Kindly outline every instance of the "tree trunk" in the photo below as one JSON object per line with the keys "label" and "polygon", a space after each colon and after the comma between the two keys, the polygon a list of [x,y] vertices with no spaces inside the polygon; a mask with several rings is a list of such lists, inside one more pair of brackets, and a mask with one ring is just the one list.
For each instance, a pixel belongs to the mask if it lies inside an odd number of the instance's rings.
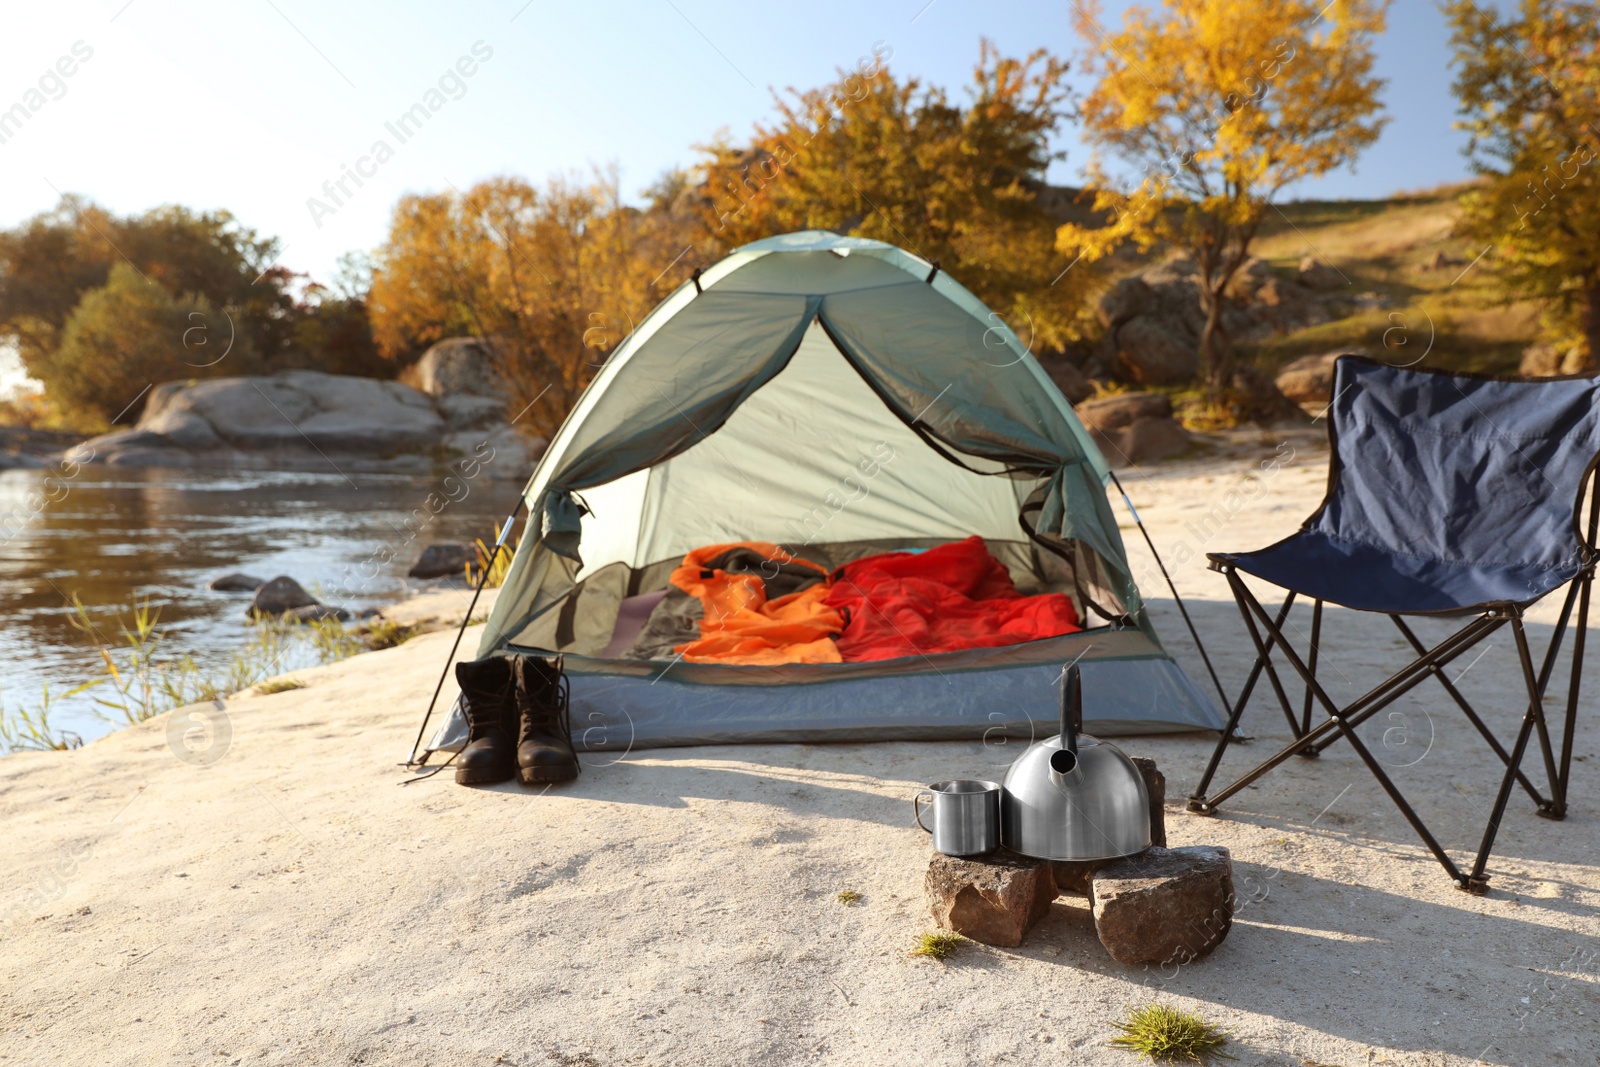
{"label": "tree trunk", "polygon": [[1584,367],[1588,373],[1600,368],[1600,279],[1591,279],[1582,292],[1579,313],[1579,326],[1585,342]]}
{"label": "tree trunk", "polygon": [[1232,352],[1221,323],[1223,303],[1220,291],[1215,291],[1202,279],[1201,289],[1202,307],[1205,320],[1200,339],[1200,351],[1204,366],[1208,400],[1215,404],[1223,402],[1231,385],[1232,371]]}

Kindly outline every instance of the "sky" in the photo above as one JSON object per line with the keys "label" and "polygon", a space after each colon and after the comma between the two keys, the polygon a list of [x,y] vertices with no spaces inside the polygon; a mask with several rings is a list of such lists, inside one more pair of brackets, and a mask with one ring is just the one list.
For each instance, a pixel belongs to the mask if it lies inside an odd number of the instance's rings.
{"label": "sky", "polygon": [[[380,245],[395,201],[407,192],[437,192],[505,173],[535,180],[616,165],[625,196],[634,198],[666,169],[695,162],[694,146],[726,129],[736,140],[773,112],[772,90],[821,86],[877,49],[892,49],[891,71],[958,90],[968,81],[984,35],[1013,56],[1042,46],[1070,59],[1085,46],[1072,26],[1072,2],[995,4],[978,0],[813,0],[803,5],[693,0],[579,3],[566,0],[341,1],[335,0],[66,0],[24,5],[12,0],[0,44],[0,110],[44,101],[0,146],[0,227],[53,207],[62,191],[80,193],[121,214],[168,203],[231,211],[244,224],[282,240],[281,264],[328,281],[341,254]],[[1377,44],[1390,125],[1357,165],[1291,191],[1301,198],[1376,198],[1465,178],[1464,137],[1455,130],[1444,23],[1432,0],[1394,0],[1387,32]],[[1059,145],[1068,155],[1049,174],[1058,184],[1077,184],[1090,155],[1068,128]],[[402,143],[387,127],[434,90],[446,103]],[[323,189],[348,167],[367,172],[335,200]],[[1128,3],[1106,0],[1101,23],[1115,24]],[[371,154],[379,139],[394,150],[380,163]]]}

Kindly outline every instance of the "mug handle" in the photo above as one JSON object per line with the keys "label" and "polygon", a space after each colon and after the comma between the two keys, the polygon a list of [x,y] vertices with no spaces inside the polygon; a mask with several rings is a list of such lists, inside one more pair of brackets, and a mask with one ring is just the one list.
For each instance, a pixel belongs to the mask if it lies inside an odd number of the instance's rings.
{"label": "mug handle", "polygon": [[931,792],[924,790],[917,793],[913,796],[914,819],[918,827],[931,834],[933,832],[921,822],[920,815],[920,808],[919,803],[923,797],[929,797],[930,803],[934,796]]}

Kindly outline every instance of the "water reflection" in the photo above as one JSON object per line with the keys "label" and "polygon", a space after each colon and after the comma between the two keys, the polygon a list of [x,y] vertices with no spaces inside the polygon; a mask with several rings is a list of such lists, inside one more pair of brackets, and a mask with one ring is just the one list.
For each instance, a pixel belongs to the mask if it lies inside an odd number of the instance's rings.
{"label": "water reflection", "polygon": [[[224,661],[247,637],[246,595],[211,592],[204,587],[214,577],[236,569],[265,579],[282,573],[353,608],[380,606],[423,584],[404,577],[422,547],[433,541],[491,539],[494,525],[514,508],[521,481],[470,479],[436,515],[424,503],[450,473],[406,474],[271,472],[224,472],[88,468],[66,483],[55,470],[0,470],[0,519],[0,563],[0,699],[9,706],[36,704],[44,682],[57,694],[99,673],[101,661],[93,643],[71,626],[70,597],[77,594],[104,632],[113,635],[116,612],[144,599],[160,609],[169,652],[190,651],[203,666]],[[93,714],[92,691],[55,706],[54,725],[94,738],[110,728]]]}

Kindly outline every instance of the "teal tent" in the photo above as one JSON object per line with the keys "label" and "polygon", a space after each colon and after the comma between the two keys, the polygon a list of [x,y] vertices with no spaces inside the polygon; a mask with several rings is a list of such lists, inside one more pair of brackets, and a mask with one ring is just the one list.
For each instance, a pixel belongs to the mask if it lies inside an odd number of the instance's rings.
{"label": "teal tent", "polygon": [[[1134,584],[1105,490],[1110,470],[1069,404],[1009,328],[958,282],[920,258],[881,242],[811,230],[762,240],[734,252],[665,299],[612,354],[553,439],[526,487],[527,529],[487,624],[479,655],[561,651],[570,677],[574,739],[585,750],[730,742],[1031,736],[1056,720],[1056,683],[1063,663],[1079,658],[1086,686],[1086,729],[1101,734],[1222,728],[1213,704],[1162,649]],[[745,666],[618,658],[618,632],[693,548],[736,541],[766,541],[829,567],[882,551],[937,545],[979,534],[1022,593],[1067,592],[1089,628],[1080,633],[1017,644],[871,662]],[[453,747],[461,732],[458,714],[430,747]]]}

